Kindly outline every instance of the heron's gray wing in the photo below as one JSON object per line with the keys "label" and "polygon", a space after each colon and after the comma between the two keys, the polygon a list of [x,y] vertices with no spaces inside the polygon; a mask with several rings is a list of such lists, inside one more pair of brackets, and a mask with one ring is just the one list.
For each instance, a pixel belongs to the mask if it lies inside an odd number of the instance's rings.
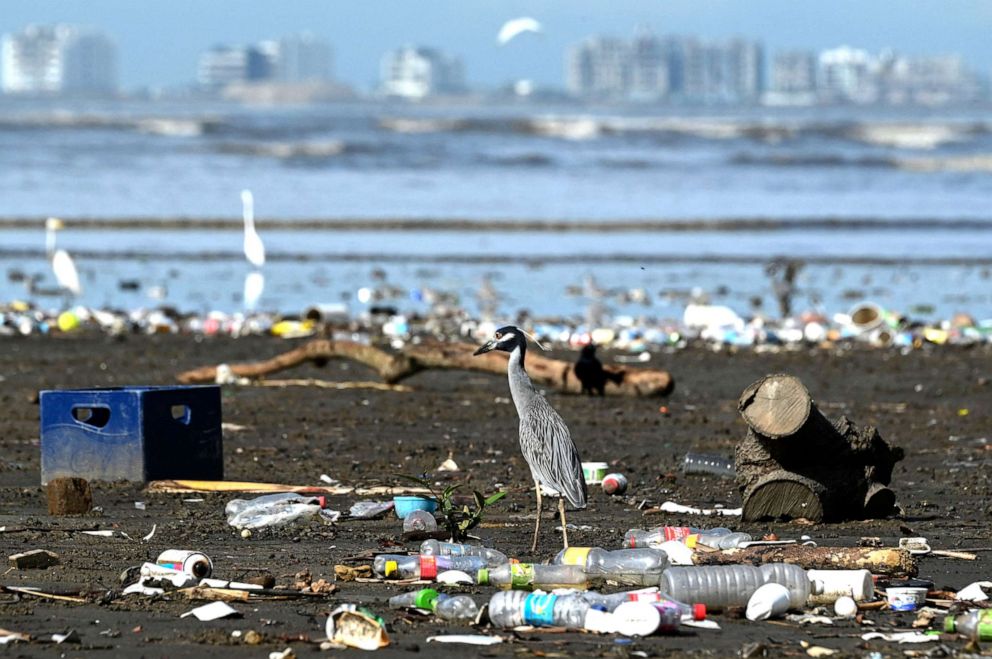
{"label": "heron's gray wing", "polygon": [[532,402],[521,416],[519,433],[522,452],[532,470],[542,483],[559,492],[576,508],[585,508],[587,491],[578,453],[565,422],[542,396]]}

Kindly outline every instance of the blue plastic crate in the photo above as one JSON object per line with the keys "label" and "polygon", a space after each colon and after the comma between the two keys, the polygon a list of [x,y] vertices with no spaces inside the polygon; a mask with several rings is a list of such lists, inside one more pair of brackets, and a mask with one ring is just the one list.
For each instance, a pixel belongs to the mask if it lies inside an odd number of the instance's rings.
{"label": "blue plastic crate", "polygon": [[154,386],[41,391],[40,396],[41,453],[41,479],[43,485],[54,478],[70,476],[102,481],[126,480],[144,482],[160,479],[188,479],[219,480],[223,479],[223,464],[220,387],[212,385],[199,386]]}

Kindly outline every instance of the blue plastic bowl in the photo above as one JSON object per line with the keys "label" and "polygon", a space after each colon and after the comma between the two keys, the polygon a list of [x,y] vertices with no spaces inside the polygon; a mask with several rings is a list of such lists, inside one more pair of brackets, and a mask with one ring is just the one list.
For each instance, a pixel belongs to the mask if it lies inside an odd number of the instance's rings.
{"label": "blue plastic bowl", "polygon": [[423,510],[431,513],[435,512],[437,505],[435,500],[417,496],[395,496],[393,500],[394,502],[394,510],[398,518],[403,519],[409,514],[416,510]]}

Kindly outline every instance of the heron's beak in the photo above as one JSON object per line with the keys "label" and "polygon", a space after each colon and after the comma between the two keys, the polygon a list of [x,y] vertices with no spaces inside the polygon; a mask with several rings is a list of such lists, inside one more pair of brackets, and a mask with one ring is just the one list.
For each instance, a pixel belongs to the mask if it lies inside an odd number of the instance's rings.
{"label": "heron's beak", "polygon": [[473,354],[473,356],[477,356],[491,351],[495,346],[495,340],[491,340],[486,343],[478,348]]}

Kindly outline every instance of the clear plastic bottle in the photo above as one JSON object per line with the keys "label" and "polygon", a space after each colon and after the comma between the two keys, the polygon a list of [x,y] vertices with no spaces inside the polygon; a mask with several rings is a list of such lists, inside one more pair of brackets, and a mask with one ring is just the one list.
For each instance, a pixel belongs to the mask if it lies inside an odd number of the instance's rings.
{"label": "clear plastic bottle", "polygon": [[947,616],[944,620],[944,631],[950,633],[959,633],[974,641],[987,641],[992,640],[992,609],[976,609],[964,614],[956,616]]}
{"label": "clear plastic bottle", "polygon": [[553,565],[514,563],[491,568],[480,569],[477,573],[477,583],[481,585],[496,585],[508,589],[521,590],[565,588],[586,589],[589,585],[589,578],[582,567],[570,565]]}
{"label": "clear plastic bottle", "polygon": [[434,604],[434,613],[443,620],[451,622],[474,622],[478,615],[479,609],[474,600],[469,595],[456,595],[458,596],[443,597],[436,600]]}
{"label": "clear plastic bottle", "polygon": [[451,556],[479,556],[485,559],[489,567],[496,567],[510,563],[508,556],[497,550],[485,547],[457,543],[443,542],[433,539],[423,541],[419,550],[422,555]]}
{"label": "clear plastic bottle", "polygon": [[407,608],[412,607],[423,609],[432,610],[436,601],[439,597],[439,593],[433,589],[420,589],[391,597],[388,601],[388,606],[393,609]]}
{"label": "clear plastic bottle", "polygon": [[561,595],[538,593],[527,593],[520,591],[496,592],[490,599],[488,612],[490,620],[496,628],[511,628],[523,625],[546,626],[557,626],[572,629],[583,629],[586,615],[591,606],[580,595]]}
{"label": "clear plastic bottle", "polygon": [[662,550],[648,547],[610,551],[599,548],[571,547],[562,550],[552,561],[554,565],[575,565],[583,567],[587,575],[594,581],[610,580],[624,585],[645,586],[657,585],[661,574],[668,566],[668,555]]}
{"label": "clear plastic bottle", "polygon": [[486,567],[485,559],[473,556],[434,556],[412,555],[397,555],[383,554],[375,557],[373,561],[373,570],[377,576],[387,579],[407,579],[411,578],[429,580],[435,579],[438,573],[449,570],[461,570],[473,574]]}
{"label": "clear plastic bottle", "polygon": [[782,563],[773,563],[759,566],[759,570],[765,583],[777,583],[787,588],[789,592],[790,604],[789,608],[793,610],[800,610],[805,609],[812,589],[812,585],[806,570],[796,564]]}
{"label": "clear plastic bottle", "polygon": [[295,493],[277,493],[279,494],[266,495],[250,500],[235,499],[229,502],[225,508],[229,525],[239,529],[253,529],[285,525],[303,519],[311,519],[319,517],[325,502],[324,497],[306,496]]}
{"label": "clear plastic bottle", "polygon": [[682,470],[685,475],[711,475],[726,478],[736,478],[736,469],[734,461],[721,455],[690,452],[683,457]]}
{"label": "clear plastic bottle", "polygon": [[716,534],[709,532],[702,532],[704,533],[693,534],[684,539],[684,543],[691,548],[702,545],[717,549],[730,549],[738,547],[743,543],[753,541],[752,536],[746,533],[737,532],[733,533],[722,533]]}
{"label": "clear plastic bottle", "polygon": [[406,515],[403,521],[403,530],[405,533],[416,532],[432,532],[437,530],[437,521],[433,514],[424,510],[415,510]]}
{"label": "clear plastic bottle", "polygon": [[730,607],[744,607],[755,590],[764,583],[763,575],[757,568],[747,565],[719,565],[715,566],[671,567],[663,573],[659,586],[662,592],[679,601],[686,602],[698,602],[706,605],[707,609],[721,610]]}
{"label": "clear plastic bottle", "polygon": [[711,529],[702,529],[691,527],[681,527],[661,526],[649,530],[635,529],[628,530],[625,535],[623,545],[627,548],[658,547],[666,541],[684,541],[691,535],[704,534],[708,536],[727,535],[732,533],[730,529],[719,527]]}

